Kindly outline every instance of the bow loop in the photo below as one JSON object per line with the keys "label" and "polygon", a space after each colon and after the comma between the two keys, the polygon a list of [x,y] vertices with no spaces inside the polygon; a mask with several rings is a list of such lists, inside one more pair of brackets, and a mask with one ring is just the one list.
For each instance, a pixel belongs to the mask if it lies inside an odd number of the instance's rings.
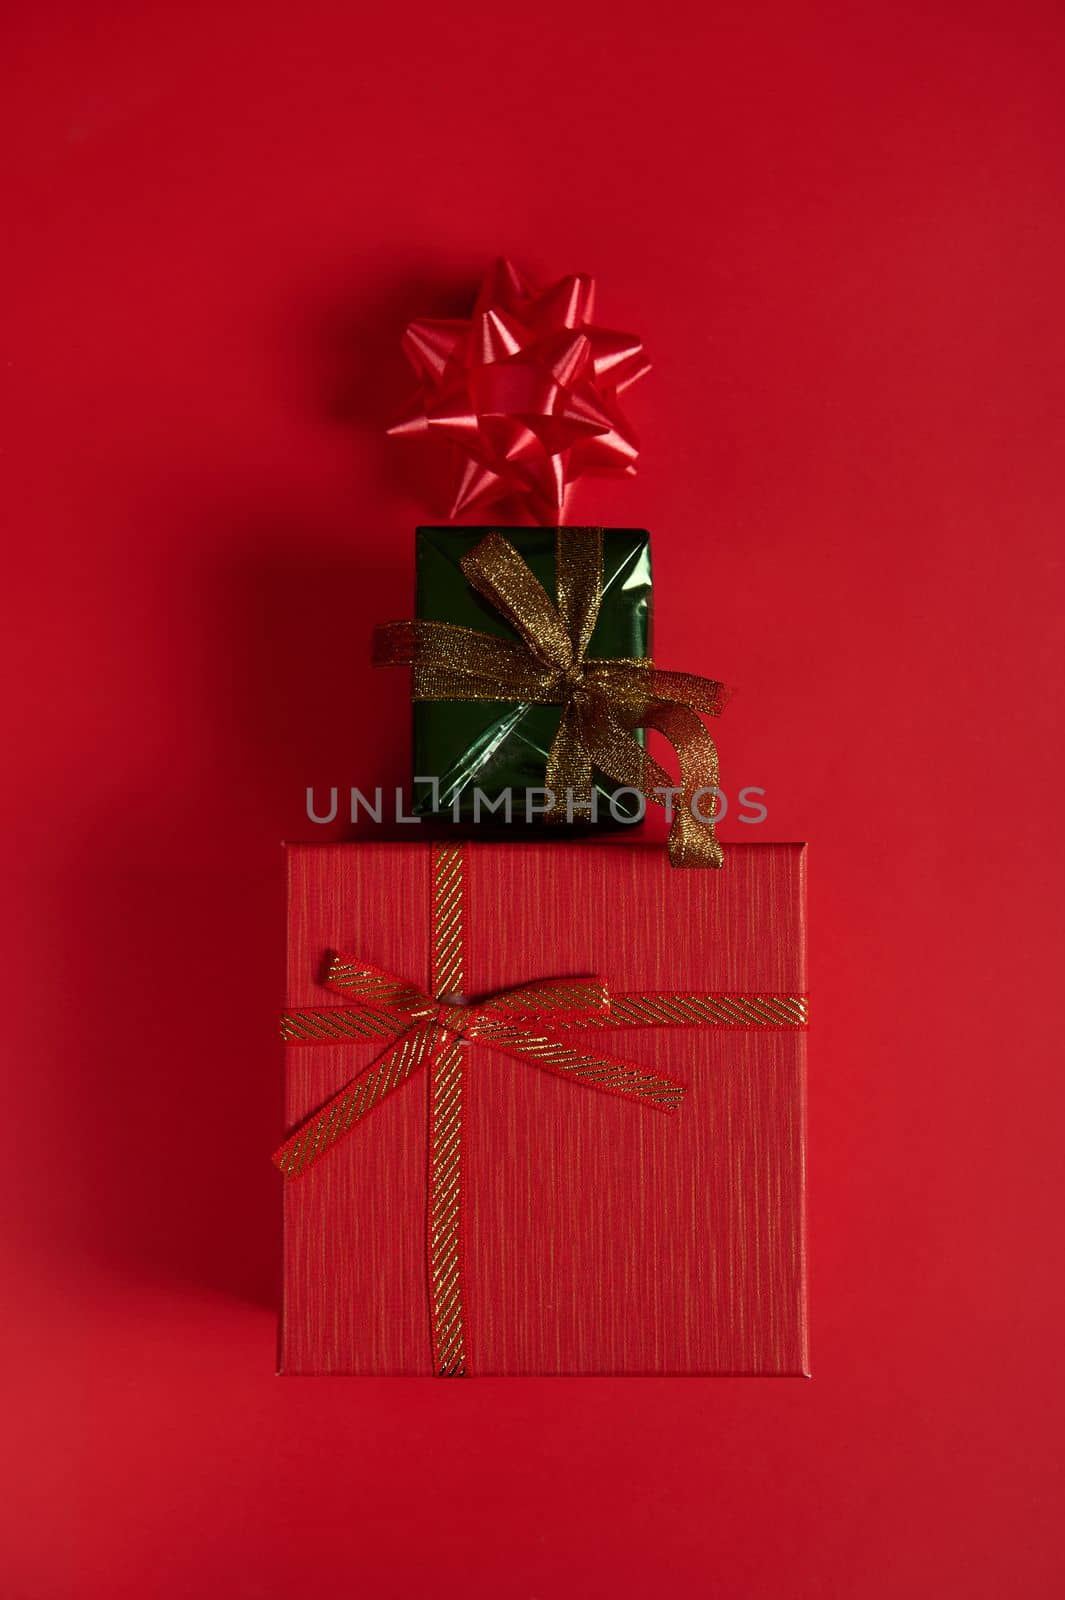
{"label": "bow loop", "polygon": [[604,980],[591,976],[569,979],[555,979],[521,986],[495,995],[478,1008],[489,1024],[502,1021],[511,1027],[517,1023],[548,1024],[560,1029],[600,1024],[610,1015],[610,996],[608,986]]}
{"label": "bow loop", "polygon": [[325,982],[326,986],[344,995],[350,1007],[372,1015],[385,1015],[395,1019],[399,1025],[432,1015],[434,1007],[430,996],[418,988],[371,964],[363,962],[352,956],[336,953],[331,957]]}
{"label": "bow loop", "polygon": [[557,675],[564,674],[579,664],[573,641],[560,613],[528,566],[511,543],[498,533],[491,533],[463,558],[461,565],[463,573],[472,588],[490,602],[520,635],[534,658]]}

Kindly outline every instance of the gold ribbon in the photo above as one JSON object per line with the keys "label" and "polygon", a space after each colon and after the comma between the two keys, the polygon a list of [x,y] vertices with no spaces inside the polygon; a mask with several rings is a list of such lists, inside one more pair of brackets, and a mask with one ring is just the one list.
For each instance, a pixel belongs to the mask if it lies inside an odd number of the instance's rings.
{"label": "gold ribbon", "polygon": [[[374,634],[373,665],[413,667],[412,698],[422,701],[479,701],[561,705],[560,723],[548,756],[545,783],[552,801],[547,821],[571,820],[560,797],[570,795],[572,813],[589,811],[593,790],[593,768],[672,813],[668,850],[673,866],[720,866],[724,858],[711,821],[694,813],[700,793],[717,793],[719,772],[717,750],[699,714],[719,715],[728,693],[720,683],[692,674],[662,671],[648,658],[594,658],[587,655],[603,596],[601,528],[558,528],[556,535],[556,598],[553,602],[514,546],[498,532],[489,533],[460,563],[466,579],[520,635],[520,643],[444,622],[417,620],[379,625]],[[679,785],[633,736],[638,728],[658,729],[672,745],[680,762]]]}

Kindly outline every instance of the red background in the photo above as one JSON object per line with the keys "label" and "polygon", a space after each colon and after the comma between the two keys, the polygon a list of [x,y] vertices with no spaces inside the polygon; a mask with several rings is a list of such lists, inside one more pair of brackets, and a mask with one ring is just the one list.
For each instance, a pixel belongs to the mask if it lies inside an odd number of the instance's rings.
{"label": "red background", "polygon": [[[6,1348],[5,1592],[14,1596],[478,1596],[523,1600],[652,1593],[725,1596],[1043,1596],[1061,1586],[1060,941],[1060,575],[1065,24],[1054,3],[715,4],[689,12],[629,4],[360,8],[339,2],[37,3],[6,19],[3,78],[5,598],[7,955]],[[406,611],[417,504],[378,426],[406,385],[395,344],[408,313],[458,310],[498,249],[535,273],[597,272],[604,320],[642,333],[656,368],[629,400],[645,449],[639,480],[578,491],[575,516],[655,530],[659,656],[738,686],[720,730],[725,789],[764,785],[770,821],[745,836],[811,841],[811,1268],[813,1381],[278,1381],[273,1374],[279,1202],[269,1157],[281,1120],[274,1018],[281,976],[281,836],[306,837],[304,786],[394,779],[404,764],[402,677],[372,683],[365,662],[370,619]]]}

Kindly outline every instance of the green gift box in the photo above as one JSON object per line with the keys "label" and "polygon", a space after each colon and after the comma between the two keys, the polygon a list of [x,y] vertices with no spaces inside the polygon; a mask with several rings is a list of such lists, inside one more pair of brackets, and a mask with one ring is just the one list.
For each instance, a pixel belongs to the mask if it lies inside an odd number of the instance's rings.
{"label": "green gift box", "polygon": [[[561,708],[556,705],[422,700],[413,704],[414,808],[416,815],[449,817],[462,822],[503,820],[503,812],[489,809],[509,790],[512,822],[525,825],[527,791],[543,791],[549,749],[560,724]],[[509,640],[521,638],[505,619],[467,583],[461,561],[488,533],[500,533],[512,544],[553,601],[556,593],[556,541],[560,530],[553,528],[421,527],[416,530],[416,619],[443,622]],[[587,654],[590,659],[649,657],[651,652],[651,565],[649,533],[639,529],[603,529],[602,534],[602,599]],[[639,819],[641,808],[636,797],[596,771],[596,827],[630,824]],[[530,810],[537,811],[540,798],[529,795]]]}

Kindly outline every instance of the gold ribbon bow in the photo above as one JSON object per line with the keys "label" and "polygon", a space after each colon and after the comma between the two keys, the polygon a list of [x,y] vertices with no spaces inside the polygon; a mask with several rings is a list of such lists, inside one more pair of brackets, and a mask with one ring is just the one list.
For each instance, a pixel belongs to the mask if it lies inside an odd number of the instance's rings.
{"label": "gold ribbon bow", "polygon": [[431,1334],[435,1372],[442,1376],[462,1376],[469,1369],[463,1277],[463,1149],[464,1047],[474,1041],[574,1082],[661,1110],[672,1111],[684,1097],[685,1085],[661,1073],[568,1040],[557,1031],[608,1024],[612,1019],[608,986],[596,977],[546,980],[497,993],[469,1007],[455,991],[443,991],[440,984],[461,976],[462,854],[453,847],[438,847],[434,854],[434,991],[432,995],[370,964],[339,955],[333,956],[325,983],[345,996],[348,1006],[284,1012],[281,1033],[285,1043],[337,1043],[353,1037],[383,1035],[393,1039],[384,1052],[289,1137],[272,1158],[286,1180],[300,1177],[418,1071],[427,1068],[430,1080],[429,1181],[427,1231]]}
{"label": "gold ribbon bow", "polygon": [[[587,655],[602,600],[602,529],[559,528],[556,537],[556,599],[554,603],[513,545],[499,533],[490,533],[460,562],[466,579],[518,632],[521,644],[444,622],[417,620],[380,625],[375,631],[373,665],[404,665],[413,667],[412,698],[423,701],[483,701],[561,705],[560,723],[548,756],[545,783],[553,802],[546,819],[559,822],[590,809],[594,768],[672,814],[668,848],[673,866],[720,866],[724,858],[711,821],[696,813],[701,794],[716,794],[719,773],[716,747],[698,713],[719,715],[728,693],[720,683],[693,674],[661,671],[647,658],[594,658]],[[637,728],[655,728],[670,741],[680,762],[679,785],[633,736]],[[561,797],[570,796],[569,817]]]}
{"label": "gold ribbon bow", "polygon": [[[453,993],[434,996],[375,966],[344,955],[333,954],[324,983],[345,996],[346,1006],[289,1011],[282,1014],[281,1036],[284,1043],[337,1043],[356,1036],[391,1035],[393,1043],[288,1139],[272,1157],[285,1178],[298,1178],[421,1068],[439,1069],[463,1043],[476,1041],[569,1080],[664,1110],[673,1110],[682,1100],[685,1086],[669,1077],[607,1054],[568,1043],[559,1033],[613,1022],[608,985],[598,977],[551,979],[504,991],[472,1005]],[[462,869],[440,848],[435,857],[437,877],[445,880]]]}

